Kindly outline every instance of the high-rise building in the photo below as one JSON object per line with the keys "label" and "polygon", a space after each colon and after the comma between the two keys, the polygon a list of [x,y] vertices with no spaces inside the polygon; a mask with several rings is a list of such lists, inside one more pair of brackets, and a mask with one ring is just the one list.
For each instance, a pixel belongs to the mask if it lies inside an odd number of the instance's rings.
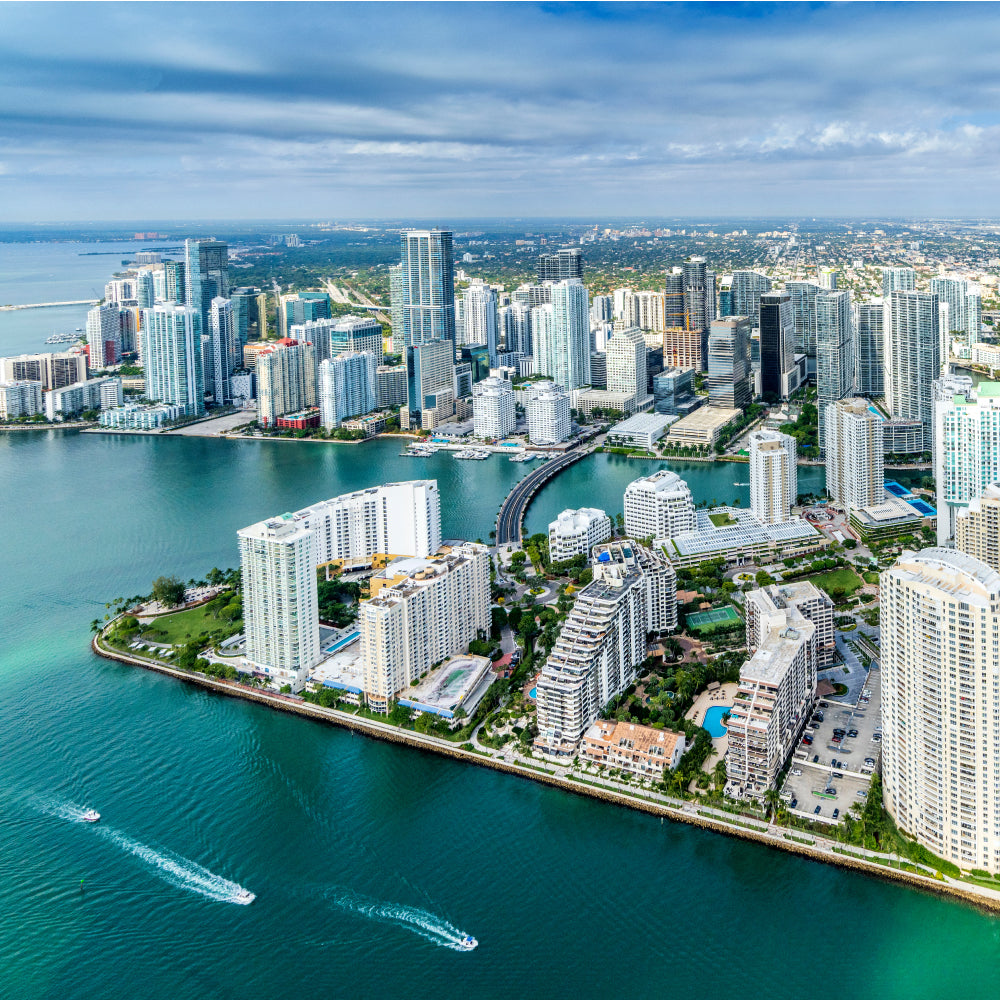
{"label": "high-rise building", "polygon": [[838,290],[838,273],[835,268],[828,267],[824,267],[819,269],[819,284],[822,289],[830,291]]}
{"label": "high-rise building", "polygon": [[320,411],[320,424],[328,430],[339,427],[342,421],[368,413],[376,408],[376,356],[368,351],[347,351],[319,363],[317,370],[317,400]]}
{"label": "high-rise building", "polygon": [[536,371],[547,376],[566,389],[577,389],[590,383],[590,332],[588,291],[580,282],[568,280],[551,285],[552,304],[540,306],[532,311],[533,354],[536,362]]}
{"label": "high-rise building", "polygon": [[210,392],[216,405],[223,405],[231,400],[230,381],[233,371],[242,366],[242,354],[236,332],[233,306],[231,300],[217,296],[211,300],[209,329],[210,335],[210,354],[206,361],[206,369],[210,376],[205,379],[206,391]]}
{"label": "high-rise building", "polygon": [[966,336],[970,345],[979,342],[981,335],[981,295],[979,286],[962,279],[944,278],[932,278],[930,282],[930,292],[938,295],[940,303],[948,305],[948,329],[941,332],[945,334],[958,333]]}
{"label": "high-rise building", "polygon": [[665,274],[664,291],[665,329],[688,329],[684,289],[684,272],[682,268],[674,267]]}
{"label": "high-rise building", "polygon": [[660,333],[665,329],[665,301],[663,292],[645,291],[638,291],[634,296],[636,324],[641,330]]}
{"label": "high-rise building", "polygon": [[327,293],[303,291],[280,296],[277,313],[279,338],[294,338],[292,327],[313,322],[331,319],[330,299]]}
{"label": "high-rise building", "polygon": [[702,401],[694,392],[694,368],[668,368],[653,377],[655,412],[663,414],[685,416],[698,407]]}
{"label": "high-rise building", "polygon": [[862,399],[851,398],[838,401],[832,404],[827,411],[825,448],[826,452],[826,486],[835,505],[848,512],[882,503],[885,497],[884,482],[884,454],[883,421],[880,415],[872,411],[869,403]]}
{"label": "high-rise building", "polygon": [[836,401],[853,395],[855,370],[851,299],[849,291],[825,291],[816,296],[816,375],[818,423],[818,445],[820,449],[825,449],[825,431],[828,407]]}
{"label": "high-rise building", "polygon": [[752,402],[750,354],[751,319],[745,315],[737,315],[715,320],[711,323],[708,340],[708,373],[709,405],[740,409],[747,407]]}
{"label": "high-rise building", "polygon": [[228,262],[228,247],[226,243],[214,240],[189,240],[185,240],[185,303],[194,309],[199,320],[199,333],[208,332],[211,300],[217,297],[228,298],[230,292]]}
{"label": "high-rise building", "polygon": [[760,366],[761,394],[768,400],[787,399],[797,386],[793,377],[794,363],[794,329],[792,314],[791,298],[787,292],[766,292],[761,297],[760,322]]}
{"label": "high-rise building", "polygon": [[525,408],[529,441],[533,444],[542,445],[554,445],[567,440],[572,431],[570,395],[551,381],[531,382],[526,390]]}
{"label": "high-rise building", "polygon": [[645,341],[642,333],[636,326],[614,333],[607,343],[606,356],[606,387],[608,391],[626,394],[634,398],[636,404],[647,399],[647,354]]}
{"label": "high-rise building", "polygon": [[793,437],[774,431],[759,429],[751,432],[749,436],[750,454],[749,470],[752,513],[757,519],[766,524],[780,523],[790,519],[792,506],[797,503],[797,443]]}
{"label": "high-rise building", "polygon": [[646,656],[646,635],[677,628],[676,574],[667,557],[631,541],[602,544],[593,550],[593,581],[580,592],[536,683],[538,735],[534,746],[544,753],[563,756],[573,756],[584,734],[606,704],[624,691],[635,678],[636,669]]}
{"label": "high-rise building", "polygon": [[614,303],[613,296],[605,295],[594,295],[591,301],[591,319],[592,323],[612,322],[614,318]]}
{"label": "high-rise building", "polygon": [[256,364],[257,386],[257,420],[264,427],[274,427],[278,417],[317,406],[317,393],[316,389],[317,369],[313,345],[284,338],[257,355]]}
{"label": "high-rise building", "polygon": [[583,279],[583,262],[582,251],[577,248],[563,248],[554,253],[541,253],[538,258],[537,276],[539,283],[546,281],[556,282],[568,279]]}
{"label": "high-rise building", "polygon": [[624,287],[613,290],[612,294],[613,308],[613,321],[627,327],[639,325],[638,304],[633,289]]}
{"label": "high-rise building", "polygon": [[186,304],[186,267],[184,261],[164,261],[165,289],[165,302],[180,304]]}
{"label": "high-rise building", "polygon": [[413,480],[372,487],[319,502],[296,512],[292,517],[315,534],[316,566],[342,559],[349,566],[370,566],[374,555],[429,557],[441,548],[440,497],[436,480]]}
{"label": "high-rise building", "polygon": [[0,381],[7,382],[36,381],[41,383],[43,392],[85,381],[87,377],[87,357],[84,353],[61,352],[57,353],[45,352],[0,358]]}
{"label": "high-rise building", "polygon": [[885,398],[892,418],[918,420],[922,423],[925,450],[930,448],[933,428],[933,382],[941,376],[941,361],[938,295],[911,291],[894,291],[888,298],[884,323],[885,340],[884,357]]}
{"label": "high-rise building", "polygon": [[666,368],[691,369],[698,372],[704,371],[706,361],[704,339],[701,332],[689,330],[682,327],[667,327],[663,334],[663,362]]}
{"label": "high-rise building", "polygon": [[368,352],[373,354],[380,364],[383,356],[383,346],[382,329],[377,320],[367,317],[346,316],[335,318],[323,318],[292,325],[288,334],[292,339],[312,343],[316,351],[317,362],[330,359],[344,352]]}
{"label": "high-rise building", "polygon": [[728,316],[742,316],[750,318],[752,326],[759,326],[760,296],[772,289],[772,280],[765,275],[751,270],[735,270],[731,277],[729,311],[722,314]]}
{"label": "high-rise building", "polygon": [[490,439],[503,439],[513,432],[516,422],[515,402],[512,384],[504,378],[488,377],[474,384],[472,390],[474,426],[474,435],[479,438]]}
{"label": "high-rise building", "polygon": [[490,618],[489,550],[483,545],[468,542],[445,550],[430,558],[408,558],[396,560],[370,579],[371,598],[360,605],[358,623],[361,635],[366,701],[373,711],[388,713],[391,699],[447,657],[467,651],[471,642],[489,633]]}
{"label": "high-rise building", "polygon": [[253,336],[259,339],[267,339],[267,295],[259,287],[245,286],[233,289],[230,296],[233,306],[236,334],[241,348]]}
{"label": "high-rise building", "polygon": [[464,336],[462,342],[468,344],[485,344],[489,351],[490,365],[495,367],[499,347],[498,312],[497,294],[493,288],[481,281],[473,281],[464,292],[463,297]]}
{"label": "high-rise building", "polygon": [[880,298],[871,302],[859,303],[856,307],[855,336],[855,383],[858,394],[871,398],[878,398],[884,396],[884,305]]}
{"label": "high-rise building", "polygon": [[454,349],[456,341],[454,292],[453,235],[451,231],[435,230],[402,232],[401,237],[401,269],[391,276],[394,348],[399,354],[407,347],[443,339],[449,341]]}
{"label": "high-rise building", "polygon": [[406,358],[408,385],[407,406],[411,420],[426,409],[433,409],[448,416],[454,412],[455,388],[455,366],[453,341],[446,339],[418,341],[406,349]]}
{"label": "high-rise building", "polygon": [[986,486],[981,495],[972,499],[967,506],[958,510],[955,526],[955,546],[959,551],[979,559],[995,570],[1000,571],[1000,484],[995,483]]}
{"label": "high-rise building", "polygon": [[95,306],[88,311],[86,325],[91,370],[98,371],[115,365],[121,362],[121,329],[118,305]]}
{"label": "high-rise building", "polygon": [[136,279],[131,277],[113,279],[105,284],[105,299],[108,305],[118,305],[126,301],[136,300]]}
{"label": "high-rise building", "polygon": [[612,532],[611,520],[604,511],[594,508],[585,507],[577,510],[568,509],[561,512],[555,520],[549,524],[548,532],[549,544],[549,557],[551,562],[560,562],[572,559],[578,555],[582,555],[588,559],[594,546],[610,539]]}
{"label": "high-rise building", "polygon": [[204,412],[204,375],[200,319],[197,313],[191,306],[167,303],[143,311],[143,361],[145,376],[145,393],[149,400],[182,406],[186,416],[201,416]]}
{"label": "high-rise building", "polygon": [[695,529],[697,524],[693,498],[687,483],[674,472],[664,469],[649,476],[636,479],[627,486],[624,495],[624,511],[625,533],[632,539],[672,537]]}
{"label": "high-rise building", "polygon": [[914,269],[910,267],[904,266],[902,267],[882,267],[883,297],[887,301],[894,291],[916,291],[916,275]]}
{"label": "high-rise building", "polygon": [[1000,872],[1000,743],[996,722],[1000,713],[1000,573],[966,553],[930,547],[919,552],[905,552],[880,577],[881,631],[883,803],[898,827],[933,854],[966,869]]}
{"label": "high-rise building", "polygon": [[503,334],[504,350],[509,353],[514,353],[527,356],[532,354],[532,341],[531,308],[527,303],[519,302],[515,302],[499,310],[499,323]]}
{"label": "high-rise building", "polygon": [[139,309],[150,308],[155,305],[156,299],[153,272],[152,268],[139,268],[136,273],[135,281],[136,301]]}
{"label": "high-rise building", "polygon": [[75,414],[93,410],[105,410],[123,406],[124,398],[121,378],[106,376],[88,380],[45,393],[43,402],[47,419],[51,421],[62,420]]}
{"label": "high-rise building", "polygon": [[791,303],[792,321],[794,329],[794,349],[814,358],[816,351],[816,298],[823,290],[817,283],[803,281],[787,281],[784,286],[784,290],[789,296]]}
{"label": "high-rise building", "polygon": [[746,644],[751,655],[765,643],[770,629],[781,624],[781,612],[792,607],[815,626],[815,651],[817,668],[822,668],[837,662],[834,603],[826,593],[809,580],[768,585],[748,592],[744,602]]}
{"label": "high-rise building", "polygon": [[950,544],[955,536],[956,519],[959,513],[989,485],[1000,480],[1000,382],[982,382],[974,389],[970,377],[950,375],[937,381],[934,386],[934,417],[933,458],[937,498],[937,538],[939,546]]}
{"label": "high-rise building", "polygon": [[11,420],[20,417],[29,417],[43,412],[43,403],[42,382],[35,380],[18,380],[4,381],[0,380],[0,420]]}
{"label": "high-rise building", "polygon": [[263,673],[273,683],[298,692],[304,687],[310,671],[321,657],[314,533],[288,514],[241,529],[238,533],[241,556],[241,582],[247,662],[255,672]]}
{"label": "high-rise building", "polygon": [[376,370],[376,404],[378,409],[390,409],[406,406],[407,402],[407,368],[405,364],[391,366],[379,365]]}

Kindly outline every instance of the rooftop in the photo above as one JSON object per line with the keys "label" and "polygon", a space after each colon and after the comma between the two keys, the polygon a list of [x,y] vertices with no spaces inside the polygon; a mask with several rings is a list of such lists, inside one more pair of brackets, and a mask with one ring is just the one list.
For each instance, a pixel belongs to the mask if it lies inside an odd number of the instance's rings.
{"label": "rooftop", "polygon": [[678,419],[676,416],[656,413],[638,413],[614,425],[609,432],[613,434],[622,434],[655,432],[665,428]]}
{"label": "rooftop", "polygon": [[740,670],[740,679],[778,686],[792,665],[798,653],[808,644],[815,632],[815,627],[804,618],[796,622],[795,627],[787,626],[772,629],[763,637],[757,650]]}
{"label": "rooftop", "polygon": [[[821,540],[822,536],[815,528],[802,518],[792,518],[784,522],[765,525],[748,510],[723,506],[712,510],[696,510],[697,529],[673,537],[670,542],[682,556],[712,553],[733,548],[748,548],[753,545],[809,539]],[[711,519],[711,514],[726,513],[735,524],[716,526]]]}
{"label": "rooftop", "polygon": [[585,732],[584,740],[598,742],[612,746],[622,745],[622,741],[628,741],[630,750],[648,754],[653,747],[659,748],[663,756],[668,759],[672,756],[678,741],[683,739],[682,735],[674,731],[657,729],[632,723],[612,720],[598,720]]}

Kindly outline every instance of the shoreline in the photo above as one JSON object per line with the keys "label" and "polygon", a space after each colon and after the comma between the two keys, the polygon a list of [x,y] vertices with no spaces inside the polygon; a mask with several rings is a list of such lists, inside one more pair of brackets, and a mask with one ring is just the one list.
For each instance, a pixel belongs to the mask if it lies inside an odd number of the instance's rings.
{"label": "shoreline", "polygon": [[561,774],[546,769],[542,759],[539,766],[514,763],[484,750],[470,750],[442,739],[306,702],[287,695],[247,688],[236,682],[215,679],[104,646],[98,633],[91,641],[92,652],[105,659],[157,672],[228,697],[239,698],[346,729],[376,739],[420,749],[548,785],[555,788],[737,838],[827,864],[834,865],[933,894],[959,900],[989,913],[1000,914],[1000,883],[995,891],[962,884],[943,876],[939,878],[886,867],[854,852],[875,853],[853,845],[845,845],[808,832],[772,826],[759,819],[739,815],[730,820],[707,811],[716,807],[678,800],[677,805],[591,783],[586,778],[568,772]]}

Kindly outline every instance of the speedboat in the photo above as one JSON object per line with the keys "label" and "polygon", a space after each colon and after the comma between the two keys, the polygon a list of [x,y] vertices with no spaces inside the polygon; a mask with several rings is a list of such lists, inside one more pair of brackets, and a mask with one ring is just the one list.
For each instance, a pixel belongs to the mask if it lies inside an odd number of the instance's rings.
{"label": "speedboat", "polygon": [[233,901],[241,905],[248,905],[253,902],[255,898],[255,894],[245,889],[240,889],[233,898]]}
{"label": "speedboat", "polygon": [[466,935],[459,943],[459,947],[463,950],[470,951],[475,949],[478,945],[478,941],[470,935]]}
{"label": "speedboat", "polygon": [[101,819],[100,815],[96,810],[88,809],[81,815],[81,821],[89,823],[96,823]]}

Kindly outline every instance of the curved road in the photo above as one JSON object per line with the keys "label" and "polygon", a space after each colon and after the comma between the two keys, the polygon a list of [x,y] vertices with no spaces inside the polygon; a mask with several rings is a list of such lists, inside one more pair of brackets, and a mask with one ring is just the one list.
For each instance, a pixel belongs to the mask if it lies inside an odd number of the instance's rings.
{"label": "curved road", "polygon": [[534,470],[518,482],[504,500],[497,519],[496,542],[497,547],[507,544],[520,544],[522,524],[525,511],[539,488],[560,471],[591,453],[589,449],[580,449],[551,460]]}

